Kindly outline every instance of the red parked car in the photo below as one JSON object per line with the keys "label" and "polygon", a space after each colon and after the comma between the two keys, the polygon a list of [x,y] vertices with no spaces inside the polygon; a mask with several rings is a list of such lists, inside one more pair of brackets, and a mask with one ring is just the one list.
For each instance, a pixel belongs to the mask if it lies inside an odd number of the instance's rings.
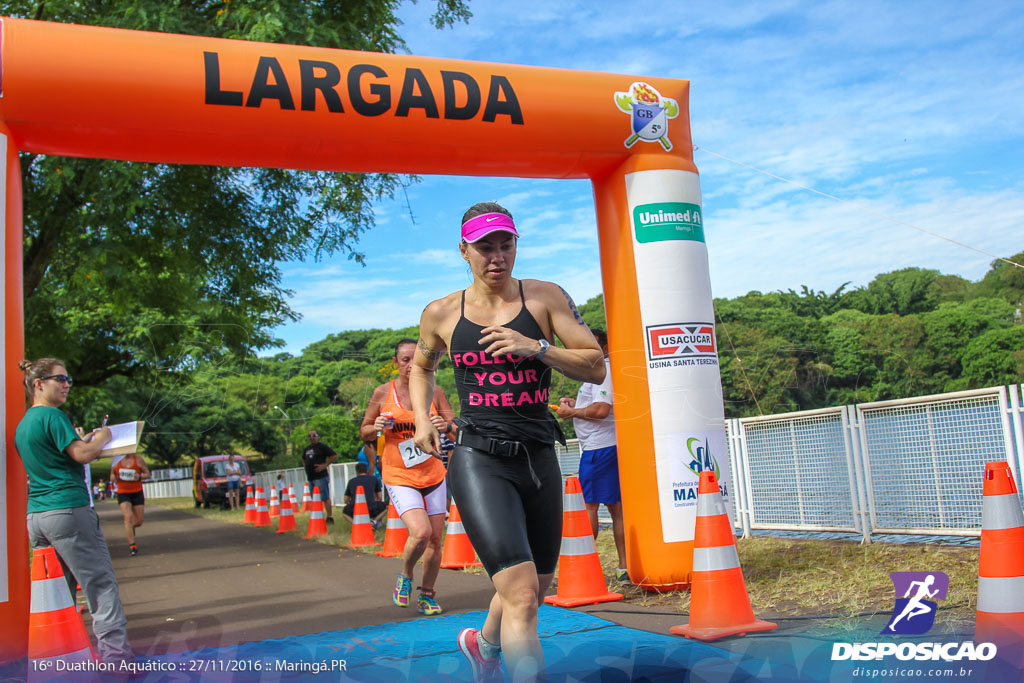
{"label": "red parked car", "polygon": [[[201,506],[208,508],[212,505],[218,505],[222,507],[228,507],[227,493],[227,475],[225,469],[226,464],[232,456],[228,455],[215,455],[198,457],[193,466],[193,491],[195,508]],[[235,456],[237,462],[241,463],[241,486],[239,496],[240,503],[244,504],[246,496],[246,486],[253,484],[253,478],[246,460],[240,456]]]}

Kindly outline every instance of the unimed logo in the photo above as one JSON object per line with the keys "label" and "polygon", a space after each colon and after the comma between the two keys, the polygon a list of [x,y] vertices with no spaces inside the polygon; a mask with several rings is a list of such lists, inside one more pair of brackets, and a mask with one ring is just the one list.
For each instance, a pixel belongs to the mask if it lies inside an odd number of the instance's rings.
{"label": "unimed logo", "polygon": [[633,210],[633,219],[636,239],[640,244],[669,241],[687,241],[704,242],[704,236],[700,205],[683,202],[660,202],[638,205]]}
{"label": "unimed logo", "polygon": [[708,355],[714,355],[716,351],[714,328],[712,323],[691,322],[647,326],[648,359],[653,360]]}

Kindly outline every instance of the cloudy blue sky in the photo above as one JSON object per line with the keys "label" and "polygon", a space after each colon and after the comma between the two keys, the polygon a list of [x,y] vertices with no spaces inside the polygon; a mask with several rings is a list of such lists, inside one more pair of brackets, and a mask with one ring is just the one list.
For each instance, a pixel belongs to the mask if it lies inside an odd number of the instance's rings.
{"label": "cloudy blue sky", "polygon": [[[905,226],[905,222],[990,254],[1009,256],[1024,249],[1024,6],[1014,2],[723,2],[473,1],[471,23],[436,32],[426,20],[435,3],[423,0],[402,7],[403,33],[412,54],[691,80],[690,118],[701,180],[713,294],[718,297],[807,286],[830,292],[846,282],[862,287],[879,273],[914,265],[978,280],[993,257]],[[458,220],[469,204],[494,199],[511,208],[523,235],[515,275],[558,281],[581,303],[601,291],[592,189],[588,181],[501,179],[425,176],[404,195],[377,205],[377,227],[360,240],[366,267],[341,258],[285,265],[284,285],[295,291],[290,303],[304,318],[274,331],[292,354],[338,330],[412,326],[426,302],[467,285],[470,280],[457,252]],[[744,167],[736,161],[846,200],[842,203]]]}

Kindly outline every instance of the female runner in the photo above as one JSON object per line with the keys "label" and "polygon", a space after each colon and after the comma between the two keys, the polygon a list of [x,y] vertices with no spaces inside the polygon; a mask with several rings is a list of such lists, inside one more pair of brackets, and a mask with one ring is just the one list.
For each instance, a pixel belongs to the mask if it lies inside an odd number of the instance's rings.
{"label": "female runner", "polygon": [[[360,437],[367,442],[379,434],[383,435],[385,444],[381,454],[382,478],[390,500],[410,534],[403,550],[403,570],[397,576],[392,598],[395,605],[405,608],[410,604],[414,569],[422,556],[424,568],[416,604],[418,611],[429,616],[441,614],[442,609],[437,602],[434,588],[440,567],[447,498],[444,467],[439,460],[412,448],[414,425],[409,388],[409,374],[416,346],[415,340],[402,339],[396,345],[393,361],[398,369],[398,378],[376,388],[368,404],[360,429]],[[454,415],[446,395],[438,386],[431,395],[429,420],[433,426],[447,434],[455,428],[451,421]]]}
{"label": "female runner", "polygon": [[[463,217],[460,252],[471,268],[474,282],[466,289],[430,303],[422,313],[419,340],[409,384],[415,413],[415,445],[423,451],[439,456],[440,436],[428,414],[437,363],[446,349],[452,359],[461,407],[455,450],[450,459],[448,480],[466,531],[496,589],[483,628],[462,630],[458,644],[479,681],[499,673],[501,652],[514,681],[531,680],[543,670],[543,656],[537,632],[537,610],[552,580],[560,551],[562,511],[561,477],[553,443],[564,438],[548,408],[551,368],[580,381],[600,383],[606,375],[602,352],[568,293],[554,283],[512,278],[519,236],[510,213],[498,204],[489,202],[475,204]],[[565,349],[549,343],[557,335]]]}
{"label": "female runner", "polygon": [[136,454],[128,454],[117,461],[111,469],[111,475],[118,483],[117,501],[122,513],[126,537],[128,541],[130,556],[136,556],[138,552],[136,541],[136,528],[142,526],[144,521],[145,501],[143,486],[144,481],[152,477],[143,459]]}

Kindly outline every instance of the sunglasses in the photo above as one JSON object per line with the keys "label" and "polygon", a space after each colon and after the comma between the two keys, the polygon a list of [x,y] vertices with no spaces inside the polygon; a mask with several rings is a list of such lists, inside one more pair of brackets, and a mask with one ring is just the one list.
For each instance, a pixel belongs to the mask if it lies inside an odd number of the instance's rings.
{"label": "sunglasses", "polygon": [[50,379],[54,379],[61,383],[66,382],[69,386],[73,384],[73,380],[71,376],[61,374],[57,374],[39,378],[42,382]]}
{"label": "sunglasses", "polygon": [[309,433],[309,437],[315,437],[319,436],[319,434],[315,432],[311,432],[313,433]]}

